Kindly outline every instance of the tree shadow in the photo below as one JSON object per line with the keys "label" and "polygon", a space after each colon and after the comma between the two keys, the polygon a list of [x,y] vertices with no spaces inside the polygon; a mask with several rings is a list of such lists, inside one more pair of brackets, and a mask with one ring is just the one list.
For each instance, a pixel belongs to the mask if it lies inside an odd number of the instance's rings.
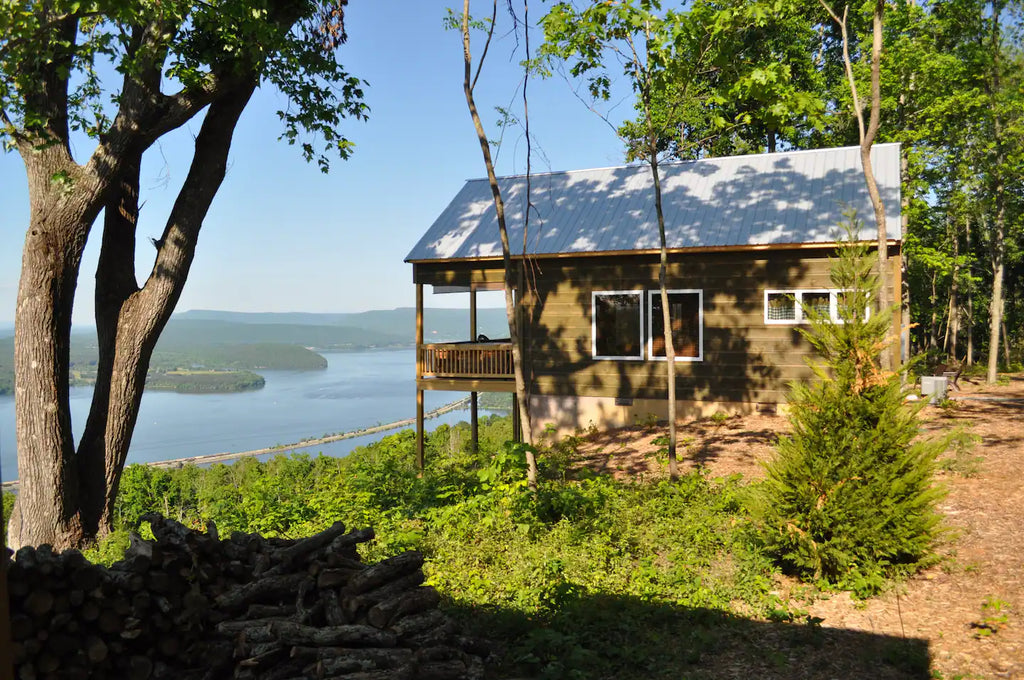
{"label": "tree shadow", "polygon": [[511,609],[474,607],[450,601],[446,608],[464,626],[495,652],[488,661],[488,678],[576,678],[620,680],[665,678],[690,680],[736,678],[830,680],[836,678],[866,678],[912,680],[929,678],[930,656],[928,640],[822,627],[816,619],[786,611],[777,611],[776,621],[761,621],[713,609],[673,605],[630,597],[598,594],[567,598],[555,612],[531,616]]}

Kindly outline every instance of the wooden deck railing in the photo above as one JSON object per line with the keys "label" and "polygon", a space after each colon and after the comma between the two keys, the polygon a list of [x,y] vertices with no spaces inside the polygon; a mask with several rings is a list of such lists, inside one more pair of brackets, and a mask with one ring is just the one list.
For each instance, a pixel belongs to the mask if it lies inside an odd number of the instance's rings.
{"label": "wooden deck railing", "polygon": [[419,347],[418,365],[420,377],[473,378],[514,378],[512,344],[508,342],[458,342],[454,343],[426,344]]}

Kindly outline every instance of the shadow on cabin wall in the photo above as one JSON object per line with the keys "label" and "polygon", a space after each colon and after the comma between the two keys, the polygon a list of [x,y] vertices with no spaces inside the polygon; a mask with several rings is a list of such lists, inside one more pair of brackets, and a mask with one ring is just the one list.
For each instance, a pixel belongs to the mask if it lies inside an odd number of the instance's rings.
{"label": "shadow on cabin wall", "polygon": [[[676,391],[683,418],[716,410],[749,411],[784,404],[787,382],[812,376],[805,360],[812,351],[795,327],[763,323],[765,289],[828,288],[828,247],[801,248],[784,243],[828,224],[837,224],[831,232],[838,240],[845,198],[863,189],[863,177],[858,168],[831,171],[812,180],[785,158],[769,172],[740,167],[733,183],[720,182],[713,197],[699,196],[678,181],[665,193],[669,246],[699,243],[726,250],[672,253],[669,265],[669,288],[703,291],[703,360],[676,363]],[[658,244],[653,203],[646,185],[636,182],[637,168],[610,169],[611,178],[592,180],[585,174],[559,173],[536,176],[527,241],[530,251],[562,255],[528,259],[524,276],[525,351],[536,435],[548,422],[561,431],[595,425],[622,425],[666,412],[666,366],[645,348],[642,360],[595,360],[592,349],[592,292],[644,290],[644,344],[650,338],[648,292],[658,290]],[[432,282],[500,281],[500,261],[471,259],[457,262],[435,261],[418,265]],[[522,244],[525,197],[520,185],[510,179],[505,195],[513,253]],[[461,227],[447,237],[456,241],[493,220],[493,209],[474,204],[452,219]],[[556,230],[545,228],[548,217],[557,214],[556,224],[595,225],[570,246]],[[719,172],[712,164],[693,163],[673,170],[708,175]],[[629,214],[609,214],[609,192],[617,192],[615,205]],[[889,191],[882,199],[898,205],[898,196]],[[771,243],[771,248],[756,250],[746,244]],[[636,231],[621,228],[622,223],[636,222]],[[787,226],[778,225],[781,204]],[[822,217],[825,204],[835,208]]]}

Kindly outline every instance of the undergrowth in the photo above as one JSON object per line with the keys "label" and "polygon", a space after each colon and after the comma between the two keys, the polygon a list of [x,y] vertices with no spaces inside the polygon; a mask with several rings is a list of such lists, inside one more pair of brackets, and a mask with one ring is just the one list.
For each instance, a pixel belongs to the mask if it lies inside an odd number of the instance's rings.
{"label": "undergrowth", "polygon": [[578,438],[568,438],[539,448],[540,480],[536,494],[525,488],[525,446],[509,442],[510,419],[494,417],[482,421],[480,453],[471,453],[467,425],[441,426],[426,441],[426,468],[421,475],[415,466],[415,437],[411,431],[396,433],[340,459],[301,455],[171,471],[132,465],[125,472],[116,508],[116,531],[88,554],[91,559],[108,563],[117,560],[142,515],[155,510],[199,529],[213,520],[223,537],[234,531],[259,532],[268,536],[299,537],[315,533],[340,520],[352,528],[373,526],[377,539],[361,547],[365,559],[372,562],[411,548],[425,552],[427,579],[442,593],[445,608],[473,634],[496,641],[499,653],[490,665],[497,677],[570,678],[707,678],[722,655],[741,656],[755,663],[790,658],[794,648],[814,654],[822,645],[821,621],[792,608],[772,591],[778,574],[750,519],[757,487],[735,478],[713,480],[700,473],[654,483],[623,482],[590,473],[577,463]]}

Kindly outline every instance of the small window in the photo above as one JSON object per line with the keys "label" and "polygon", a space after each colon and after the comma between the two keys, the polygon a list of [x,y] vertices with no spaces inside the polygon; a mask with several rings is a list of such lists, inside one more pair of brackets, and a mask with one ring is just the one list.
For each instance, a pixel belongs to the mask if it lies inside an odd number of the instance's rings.
{"label": "small window", "polygon": [[776,292],[769,292],[766,294],[765,313],[765,318],[766,322],[795,322],[797,319],[797,309],[798,305],[794,294],[790,293]]}
{"label": "small window", "polygon": [[[702,361],[703,324],[702,290],[669,290],[668,297],[673,347],[676,361]],[[666,355],[664,339],[664,318],[660,291],[651,290],[649,294],[649,357],[656,359],[664,359]]]}
{"label": "small window", "polygon": [[812,310],[835,323],[842,323],[839,314],[839,302],[845,291],[836,290],[819,289],[815,290],[765,290],[764,318],[765,324],[799,324],[808,322],[806,311]]}
{"label": "small window", "polygon": [[593,357],[600,359],[619,359],[642,360],[642,338],[643,320],[642,291],[609,291],[607,292],[594,292],[592,296],[592,339]]}

